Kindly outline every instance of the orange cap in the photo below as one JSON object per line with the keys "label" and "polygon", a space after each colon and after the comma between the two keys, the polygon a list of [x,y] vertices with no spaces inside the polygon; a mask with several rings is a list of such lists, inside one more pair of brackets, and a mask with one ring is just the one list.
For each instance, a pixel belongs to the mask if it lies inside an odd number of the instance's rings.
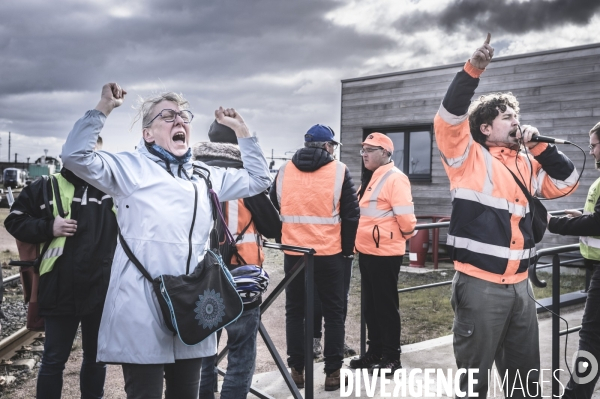
{"label": "orange cap", "polygon": [[370,133],[362,144],[366,144],[383,148],[391,154],[394,152],[394,148],[392,140],[388,136],[381,133]]}

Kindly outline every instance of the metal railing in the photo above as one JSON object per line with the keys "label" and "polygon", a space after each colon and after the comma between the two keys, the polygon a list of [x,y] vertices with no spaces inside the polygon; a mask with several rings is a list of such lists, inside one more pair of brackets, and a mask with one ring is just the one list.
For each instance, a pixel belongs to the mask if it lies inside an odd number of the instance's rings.
{"label": "metal railing", "polygon": [[[560,337],[580,330],[581,326],[571,328],[567,330],[560,330],[560,267],[565,263],[560,260],[559,254],[576,251],[579,252],[579,244],[574,244],[539,250],[537,254],[538,259],[543,256],[552,256],[552,303],[549,307],[552,313],[552,333],[551,337],[552,357],[552,397],[559,397],[560,390],[559,386],[560,360]],[[529,279],[535,285],[542,288],[548,286],[544,280],[539,280],[536,273],[537,267],[537,261],[529,267]],[[589,287],[589,278],[590,272],[587,262],[584,267],[588,268],[586,279],[586,292]]]}
{"label": "metal railing", "polygon": [[[538,250],[536,256],[536,261],[529,268],[529,280],[536,286],[542,288],[547,286],[546,281],[538,279],[536,272],[537,269],[552,267],[552,304],[549,308],[553,311],[552,320],[552,364],[553,374],[557,378],[553,378],[552,393],[558,397],[559,391],[559,386],[558,377],[560,348],[559,337],[568,334],[579,331],[581,326],[570,328],[566,330],[559,331],[560,309],[560,266],[569,266],[574,263],[581,262],[582,258],[561,261],[558,255],[564,253],[579,251],[579,244],[572,244]],[[364,306],[364,287],[361,279],[361,327],[360,346],[361,354],[366,353],[366,324],[364,316],[365,311]],[[398,293],[412,292],[419,290],[433,288],[452,284],[452,280],[411,287],[398,289]],[[436,229],[449,227],[450,222],[420,224],[415,226],[415,230],[430,229]],[[544,256],[548,256],[553,255],[552,263],[538,265],[537,260]],[[549,211],[548,213],[555,216],[565,214],[565,210]],[[588,269],[585,288],[587,292],[589,286],[590,274]]]}
{"label": "metal railing", "polygon": [[[284,278],[267,297],[260,306],[261,317],[291,282],[295,278],[304,270],[305,274],[305,341],[304,345],[305,371],[305,399],[314,399],[313,341],[314,287],[314,249],[287,245],[264,242],[263,247],[285,251],[296,252],[302,256],[290,271],[286,274]],[[288,388],[294,399],[302,399],[302,395],[293,380],[287,367],[276,348],[262,321],[260,321],[258,331],[277,366]],[[226,345],[217,356],[216,362],[218,373],[224,377],[225,371],[217,366],[226,356],[229,349]],[[250,392],[262,399],[275,399],[274,397],[251,386]]]}
{"label": "metal railing", "polygon": [[[305,389],[305,398],[310,399],[314,397],[313,340],[314,290],[314,249],[287,245],[264,242],[263,247],[280,250],[295,252],[302,255],[300,259],[260,306],[261,315],[265,313],[277,298],[300,272],[305,271],[305,296],[304,300],[305,310],[304,333]],[[554,255],[552,263],[553,271],[553,287],[552,300],[552,309],[557,315],[553,315],[552,332],[552,368],[558,374],[559,345],[557,337],[578,331],[582,327],[575,327],[568,330],[560,331],[558,323],[560,310],[560,266],[579,260],[572,260],[561,262],[557,254],[576,251],[580,248],[578,244],[569,245],[539,250],[537,254],[537,258],[548,255]],[[259,332],[265,344],[277,366],[293,398],[298,399],[302,397],[265,327],[261,321],[259,325]],[[361,354],[366,353],[366,325],[364,317],[364,289],[361,278],[361,335],[360,342]],[[452,280],[398,289],[398,293],[410,292],[418,290],[450,285]],[[545,281],[538,279],[536,273],[537,262],[530,266],[529,275],[533,284],[539,287],[546,287]],[[416,225],[415,230],[444,228],[449,226],[450,222],[441,222]],[[262,399],[275,399],[271,395],[251,387],[250,392]],[[217,366],[226,356],[229,349],[226,345],[217,356],[216,362]],[[558,394],[558,381],[553,379],[553,394]],[[564,211],[548,212],[555,215],[564,213]],[[225,375],[225,371],[217,367],[219,374]],[[549,265],[541,265],[537,268],[549,267]]]}

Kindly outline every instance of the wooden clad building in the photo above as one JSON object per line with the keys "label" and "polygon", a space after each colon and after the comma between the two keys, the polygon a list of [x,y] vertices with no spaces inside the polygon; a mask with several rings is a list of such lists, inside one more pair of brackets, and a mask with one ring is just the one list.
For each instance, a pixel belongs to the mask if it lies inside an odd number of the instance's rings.
{"label": "wooden clad building", "polygon": [[[387,134],[394,142],[395,150],[393,156],[396,165],[410,177],[416,215],[450,215],[451,209],[449,182],[442,165],[433,132],[433,118],[453,77],[462,68],[463,62],[450,65],[343,80],[341,108],[341,161],[347,164],[358,187],[362,171],[362,162],[359,153],[362,141],[369,133],[377,131]],[[521,123],[537,127],[542,135],[566,139],[579,145],[586,152],[587,160],[579,188],[568,197],[545,202],[546,207],[551,210],[583,207],[589,186],[600,176],[600,171],[595,170],[593,157],[589,156],[589,130],[600,118],[600,43],[584,46],[512,56],[495,58],[482,76],[476,95],[500,91],[513,93],[520,102]],[[559,145],[559,149],[571,159],[581,172],[584,154],[576,147],[569,145]],[[574,238],[557,236],[547,233],[542,245],[551,246],[576,242]]]}

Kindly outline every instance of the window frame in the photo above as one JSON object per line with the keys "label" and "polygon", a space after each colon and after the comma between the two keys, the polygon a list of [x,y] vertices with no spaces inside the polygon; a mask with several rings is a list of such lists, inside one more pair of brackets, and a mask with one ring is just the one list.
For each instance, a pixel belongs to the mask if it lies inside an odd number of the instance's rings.
{"label": "window frame", "polygon": [[[410,159],[409,155],[410,147],[410,137],[412,132],[417,132],[428,131],[430,135],[430,145],[429,174],[414,174],[406,173],[406,174],[411,182],[432,182],[433,152],[433,124],[408,125],[379,127],[372,127],[363,128],[363,142],[369,134],[377,132],[385,134],[394,133],[404,133],[404,151],[403,164],[401,170],[410,171],[409,165]],[[364,171],[364,163],[363,165],[363,173]]]}

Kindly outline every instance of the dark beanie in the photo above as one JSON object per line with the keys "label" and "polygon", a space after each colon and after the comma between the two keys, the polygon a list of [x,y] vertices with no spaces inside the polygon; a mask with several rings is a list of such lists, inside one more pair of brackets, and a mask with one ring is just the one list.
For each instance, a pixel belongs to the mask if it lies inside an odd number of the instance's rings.
{"label": "dark beanie", "polygon": [[227,143],[238,144],[237,136],[234,131],[230,128],[224,125],[219,123],[215,120],[211,125],[209,129],[208,135],[211,142],[223,143]]}

